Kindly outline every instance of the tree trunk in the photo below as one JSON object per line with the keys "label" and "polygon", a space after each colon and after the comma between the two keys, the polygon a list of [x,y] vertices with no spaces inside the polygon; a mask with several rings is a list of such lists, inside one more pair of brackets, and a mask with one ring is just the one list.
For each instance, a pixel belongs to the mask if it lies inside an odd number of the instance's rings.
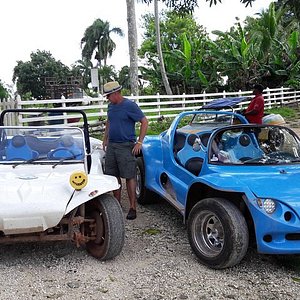
{"label": "tree trunk", "polygon": [[167,95],[171,95],[173,94],[171,89],[169,83],[165,68],[164,61],[162,53],[161,43],[160,32],[159,16],[158,9],[158,0],[154,0],[154,12],[155,18],[156,36],[157,48],[158,56],[160,64],[160,67],[162,79]]}
{"label": "tree trunk", "polygon": [[137,40],[137,30],[136,26],[135,5],[135,0],[126,0],[127,6],[127,12],[128,34],[129,53],[130,59],[130,67],[129,76],[130,80],[131,92],[132,94],[137,96],[139,94],[138,85],[138,61]]}
{"label": "tree trunk", "polygon": [[[100,72],[99,73],[99,84],[100,90],[97,91],[98,94],[99,94],[100,91],[101,95],[104,93],[103,89],[104,81],[103,83],[103,78],[101,74],[102,65],[100,57],[100,54],[99,55],[97,66],[97,68],[98,68]],[[100,53],[100,45],[98,47],[98,53]],[[96,95],[98,96],[100,95]]]}

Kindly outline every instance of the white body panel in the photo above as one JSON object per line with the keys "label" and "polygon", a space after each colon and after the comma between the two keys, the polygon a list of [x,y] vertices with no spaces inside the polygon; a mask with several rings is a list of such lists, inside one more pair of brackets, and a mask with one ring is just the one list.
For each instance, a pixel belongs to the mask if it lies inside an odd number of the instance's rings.
{"label": "white body panel", "polygon": [[[92,174],[88,176],[88,183],[86,187],[80,191],[74,191],[69,182],[70,175],[77,170],[83,170],[83,164],[61,164],[52,169],[52,165],[20,165],[15,168],[11,165],[1,166],[0,173],[0,201],[1,205],[0,216],[0,230],[7,234],[13,234],[43,231],[58,224],[64,215],[81,204],[99,195],[118,188],[119,186],[115,177],[104,175],[102,174],[98,175]],[[94,191],[99,191],[91,196],[88,195]]]}

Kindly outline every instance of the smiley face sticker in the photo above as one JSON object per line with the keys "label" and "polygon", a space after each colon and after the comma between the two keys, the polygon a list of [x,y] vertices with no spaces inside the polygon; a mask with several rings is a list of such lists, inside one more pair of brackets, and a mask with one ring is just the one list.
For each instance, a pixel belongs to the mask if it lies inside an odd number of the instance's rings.
{"label": "smiley face sticker", "polygon": [[76,171],[72,173],[70,177],[70,183],[72,187],[76,190],[80,190],[84,188],[87,184],[88,180],[86,173],[83,171]]}

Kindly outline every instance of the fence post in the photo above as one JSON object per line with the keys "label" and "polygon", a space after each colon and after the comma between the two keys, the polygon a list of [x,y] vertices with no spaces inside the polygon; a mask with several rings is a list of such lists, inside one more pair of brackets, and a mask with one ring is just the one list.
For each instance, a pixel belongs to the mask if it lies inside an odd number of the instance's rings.
{"label": "fence post", "polygon": [[187,94],[183,93],[182,95],[183,95],[182,101],[182,105],[183,111],[186,106],[185,100],[186,101],[185,95]]}
{"label": "fence post", "polygon": [[161,115],[161,111],[160,100],[159,93],[155,94],[157,95],[157,101],[158,105],[157,103],[158,113],[159,118]]}
{"label": "fence post", "polygon": [[[62,104],[62,108],[65,109],[66,107],[66,101],[63,101]],[[68,119],[66,118],[64,118],[63,122],[64,120],[64,124],[67,124],[68,123]],[[65,100],[65,98],[62,94],[61,99],[64,100]],[[65,117],[67,114],[67,113],[63,113]]]}
{"label": "fence post", "polygon": [[226,92],[227,91],[223,90],[223,98],[226,98]]}
{"label": "fence post", "polygon": [[272,108],[271,99],[271,93],[269,88],[268,87],[266,88],[267,94],[267,100],[268,98],[267,105],[268,109]]}
{"label": "fence post", "polygon": [[[17,93],[15,100],[16,98],[16,105],[17,109],[22,109],[22,100],[20,95],[18,94]],[[16,120],[17,124],[18,125],[22,125],[22,117],[20,113],[18,113],[17,116]]]}
{"label": "fence post", "polygon": [[204,90],[202,94],[203,96],[203,101],[204,99],[202,106],[206,105],[206,100],[205,102],[206,98],[206,91]]}
{"label": "fence post", "polygon": [[[138,106],[139,104],[139,98],[136,98],[135,101]],[[133,93],[132,95],[131,93],[131,97],[134,97]]]}
{"label": "fence post", "polygon": [[102,114],[104,112],[103,107],[104,101],[103,96],[102,96],[101,100],[99,96],[100,113]]}
{"label": "fence post", "polygon": [[282,107],[285,103],[284,102],[284,97],[283,99],[284,95],[283,90],[283,86],[281,86],[280,91],[280,104]]}

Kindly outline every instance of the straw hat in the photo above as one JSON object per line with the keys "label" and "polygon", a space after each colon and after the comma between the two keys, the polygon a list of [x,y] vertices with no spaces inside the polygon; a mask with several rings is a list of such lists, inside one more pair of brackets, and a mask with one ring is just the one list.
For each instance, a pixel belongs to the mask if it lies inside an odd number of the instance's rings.
{"label": "straw hat", "polygon": [[104,85],[104,92],[103,96],[106,96],[117,91],[118,91],[122,89],[122,86],[116,81],[111,81],[113,82],[109,82]]}

